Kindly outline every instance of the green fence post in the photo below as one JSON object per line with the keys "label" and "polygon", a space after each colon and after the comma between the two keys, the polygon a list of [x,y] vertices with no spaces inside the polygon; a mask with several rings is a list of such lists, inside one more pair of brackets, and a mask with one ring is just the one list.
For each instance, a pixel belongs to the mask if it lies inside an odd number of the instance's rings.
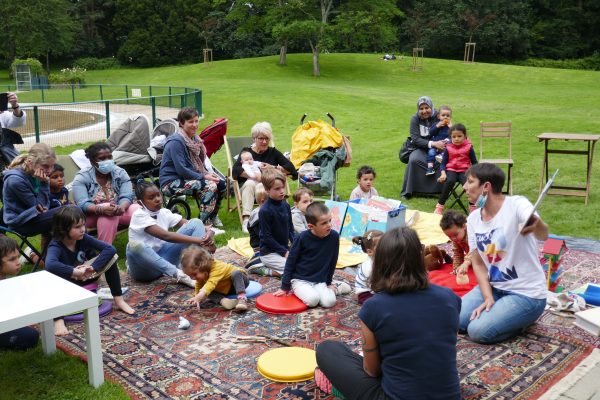
{"label": "green fence post", "polygon": [[195,103],[196,109],[198,112],[201,117],[202,115],[202,100],[201,91],[199,90],[198,89],[195,93]]}
{"label": "green fence post", "polygon": [[155,97],[151,97],[150,100],[152,115],[152,125],[153,129],[155,127],[156,115],[156,99]]}
{"label": "green fence post", "polygon": [[173,87],[169,86],[169,95],[168,100],[169,108],[172,108],[172,88]]}
{"label": "green fence post", "polygon": [[34,127],[35,131],[36,143],[39,143],[40,141],[40,134],[39,119],[38,106],[34,106],[33,110],[34,112]]}
{"label": "green fence post", "polygon": [[126,102],[128,105],[129,103],[128,87],[128,85],[125,85],[125,98],[127,99]]}
{"label": "green fence post", "polygon": [[41,89],[41,93],[42,103],[45,103],[45,100],[44,89],[42,85]]}
{"label": "green fence post", "polygon": [[99,89],[101,100],[105,100],[103,98],[103,86],[101,83],[99,86]]}
{"label": "green fence post", "polygon": [[152,91],[152,87],[153,86],[149,85],[149,97],[152,97],[153,92]]}
{"label": "green fence post", "polygon": [[185,106],[185,95],[181,95],[180,98],[180,108],[184,108]]}
{"label": "green fence post", "polygon": [[74,84],[71,84],[72,96],[72,102],[75,103],[75,97]]}
{"label": "green fence post", "polygon": [[105,111],[106,131],[106,137],[108,138],[110,135],[110,112],[109,101],[105,101]]}

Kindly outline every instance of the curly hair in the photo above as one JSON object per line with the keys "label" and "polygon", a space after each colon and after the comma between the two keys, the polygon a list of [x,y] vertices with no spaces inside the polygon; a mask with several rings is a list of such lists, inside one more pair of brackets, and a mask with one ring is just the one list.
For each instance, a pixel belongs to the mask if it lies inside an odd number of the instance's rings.
{"label": "curly hair", "polygon": [[213,259],[212,255],[205,249],[196,245],[192,245],[182,251],[180,263],[183,271],[187,273],[190,272],[196,273],[197,272],[205,272],[210,273],[212,267]]}

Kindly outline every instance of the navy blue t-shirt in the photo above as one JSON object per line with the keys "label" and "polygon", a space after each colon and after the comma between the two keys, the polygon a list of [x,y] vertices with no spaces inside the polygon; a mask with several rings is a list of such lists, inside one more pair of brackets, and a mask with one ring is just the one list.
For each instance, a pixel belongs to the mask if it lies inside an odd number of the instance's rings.
{"label": "navy blue t-shirt", "polygon": [[379,292],[365,302],[359,312],[359,317],[374,334],[378,342],[381,359],[382,387],[387,396],[393,399],[439,399],[448,400],[461,398],[459,380],[456,363],[456,348],[461,300],[450,289],[430,284],[427,289],[406,293],[390,294],[386,292]]}

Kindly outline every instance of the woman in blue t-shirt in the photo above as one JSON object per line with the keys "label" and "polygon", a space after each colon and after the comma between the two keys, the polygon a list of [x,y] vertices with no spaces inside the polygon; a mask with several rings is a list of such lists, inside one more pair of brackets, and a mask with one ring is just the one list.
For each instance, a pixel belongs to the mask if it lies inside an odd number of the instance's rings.
{"label": "woman in blue t-shirt", "polygon": [[334,387],[348,399],[461,399],[458,373],[456,365],[456,344],[461,300],[449,289],[428,283],[427,271],[423,261],[422,246],[415,231],[409,228],[399,228],[388,232],[381,237],[374,256],[372,274],[370,283],[375,295],[366,301],[359,313],[363,356],[355,353],[344,342],[326,341],[318,345],[316,354],[318,366]]}

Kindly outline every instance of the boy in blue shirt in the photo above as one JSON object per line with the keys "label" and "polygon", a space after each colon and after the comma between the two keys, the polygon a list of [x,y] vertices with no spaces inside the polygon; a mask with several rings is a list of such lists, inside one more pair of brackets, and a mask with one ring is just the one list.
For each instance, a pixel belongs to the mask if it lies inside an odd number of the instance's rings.
{"label": "boy in blue shirt", "polygon": [[293,244],[286,262],[282,280],[281,289],[274,293],[275,296],[288,295],[291,291],[310,308],[320,305],[326,308],[333,307],[336,303],[336,294],[343,294],[350,293],[351,289],[347,283],[332,281],[335,270],[339,251],[339,234],[331,228],[331,213],[325,204],[321,202],[313,202],[307,207],[305,215],[309,229],[299,234]]}
{"label": "boy in blue shirt", "polygon": [[259,216],[260,259],[264,266],[256,265],[248,268],[248,273],[254,273],[265,276],[273,276],[277,277],[282,276],[289,250],[289,243],[293,241],[295,235],[292,222],[291,209],[289,205],[285,200],[286,196],[285,189],[286,177],[283,172],[274,167],[265,170],[262,174],[261,180],[268,197],[264,204],[260,207]]}

